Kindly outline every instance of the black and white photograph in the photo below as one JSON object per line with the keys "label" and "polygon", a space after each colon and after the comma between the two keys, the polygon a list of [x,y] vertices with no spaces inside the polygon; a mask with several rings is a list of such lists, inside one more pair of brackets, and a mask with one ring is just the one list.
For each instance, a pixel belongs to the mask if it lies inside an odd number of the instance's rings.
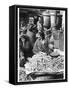
{"label": "black and white photograph", "polygon": [[18,8],[18,15],[17,19],[18,18],[17,22],[18,22],[18,54],[18,59],[17,64],[18,62],[17,71],[18,77],[18,82],[29,82],[34,81],[32,82],[39,81],[48,81],[55,80],[53,81],[64,80],[65,78],[65,12],[64,10],[46,9],[24,8]]}
{"label": "black and white photograph", "polygon": [[68,28],[69,26],[68,24],[69,20],[68,15],[69,17],[69,2],[65,0],[21,0],[1,0],[0,7],[0,62],[0,90],[12,90],[10,89],[17,90],[47,90],[69,90],[69,77],[68,79],[69,71],[69,60],[68,62],[69,56],[68,52],[69,50],[68,46],[69,42],[69,32]]}

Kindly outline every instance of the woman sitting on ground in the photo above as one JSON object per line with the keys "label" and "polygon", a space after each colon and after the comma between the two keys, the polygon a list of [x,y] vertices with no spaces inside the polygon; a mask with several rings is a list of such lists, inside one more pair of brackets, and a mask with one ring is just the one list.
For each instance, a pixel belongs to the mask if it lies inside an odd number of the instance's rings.
{"label": "woman sitting on ground", "polygon": [[48,46],[48,42],[49,41],[45,40],[45,36],[43,32],[39,32],[41,33],[38,35],[40,35],[38,39],[36,41],[33,48],[33,53],[35,54],[41,51],[42,52],[46,52],[47,54],[49,49]]}

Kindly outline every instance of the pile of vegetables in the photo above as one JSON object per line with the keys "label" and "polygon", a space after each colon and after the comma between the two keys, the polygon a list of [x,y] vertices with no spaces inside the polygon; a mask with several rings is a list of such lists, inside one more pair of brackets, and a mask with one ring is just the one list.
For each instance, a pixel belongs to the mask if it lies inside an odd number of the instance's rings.
{"label": "pile of vegetables", "polygon": [[63,71],[64,67],[64,57],[60,55],[57,57],[51,57],[50,55],[46,55],[46,53],[42,52],[41,52],[37,53],[37,54],[32,56],[32,58],[28,58],[29,63],[28,61],[25,65],[26,74],[28,74],[34,72],[58,72]]}

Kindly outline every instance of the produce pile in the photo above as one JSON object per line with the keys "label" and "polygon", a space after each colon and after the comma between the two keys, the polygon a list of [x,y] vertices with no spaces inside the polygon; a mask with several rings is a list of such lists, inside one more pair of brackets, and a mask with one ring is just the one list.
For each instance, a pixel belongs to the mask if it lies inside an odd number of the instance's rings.
{"label": "produce pile", "polygon": [[32,58],[28,58],[29,63],[28,61],[25,65],[26,74],[28,74],[34,72],[58,72],[63,71],[64,67],[64,57],[60,55],[57,57],[52,57],[48,55],[45,54],[47,53],[41,52],[37,53],[37,54],[32,56]]}
{"label": "produce pile", "polygon": [[27,76],[24,70],[24,68],[20,68],[19,71],[19,81],[26,81],[26,78]]}

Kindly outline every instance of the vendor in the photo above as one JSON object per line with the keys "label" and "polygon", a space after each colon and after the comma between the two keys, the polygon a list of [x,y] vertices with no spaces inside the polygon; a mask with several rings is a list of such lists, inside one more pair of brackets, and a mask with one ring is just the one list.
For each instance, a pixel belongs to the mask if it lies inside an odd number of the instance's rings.
{"label": "vendor", "polygon": [[40,32],[39,36],[40,34],[40,36],[36,41],[33,48],[33,53],[35,54],[41,51],[41,52],[45,52],[48,53],[48,48],[49,50],[48,46],[48,42],[49,41],[45,40],[45,36],[43,32]]}

